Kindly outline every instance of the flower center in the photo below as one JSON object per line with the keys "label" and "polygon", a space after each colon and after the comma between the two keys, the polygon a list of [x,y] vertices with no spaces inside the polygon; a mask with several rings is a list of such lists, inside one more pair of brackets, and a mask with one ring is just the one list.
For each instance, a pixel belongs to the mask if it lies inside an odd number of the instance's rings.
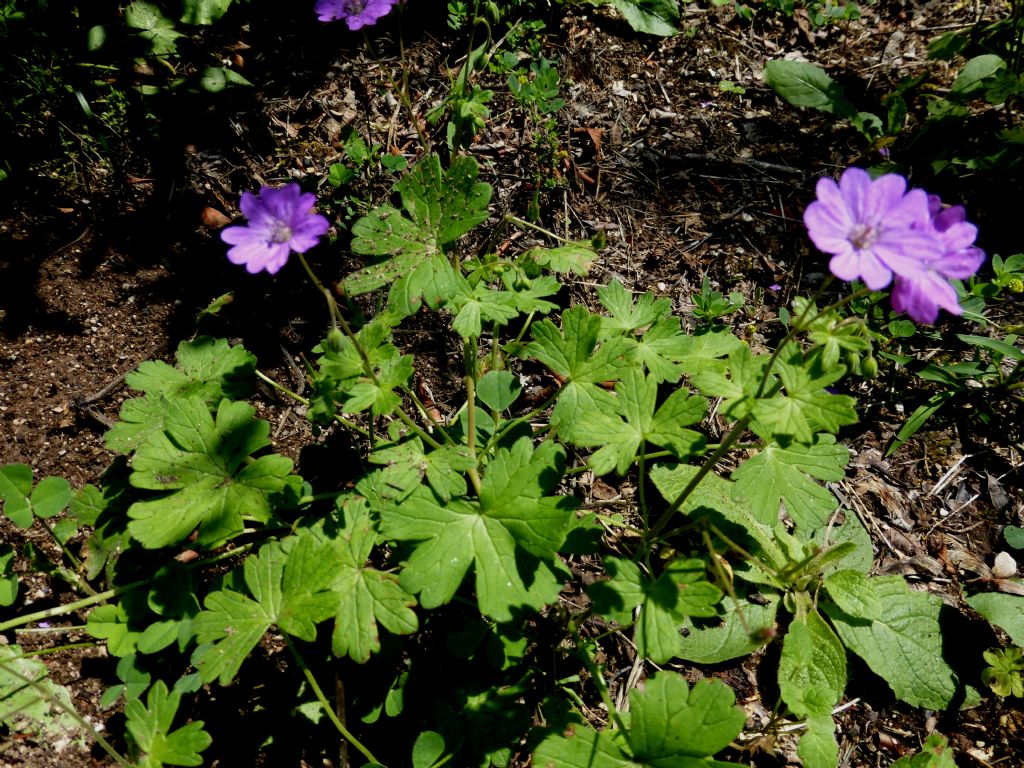
{"label": "flower center", "polygon": [[292,238],[292,231],[290,227],[283,223],[277,223],[271,232],[270,243],[288,243]]}
{"label": "flower center", "polygon": [[879,233],[873,226],[863,223],[857,223],[850,231],[847,238],[850,243],[858,250],[864,250],[870,248],[877,238]]}
{"label": "flower center", "polygon": [[352,15],[359,15],[365,10],[365,0],[346,0],[344,6],[348,13]]}

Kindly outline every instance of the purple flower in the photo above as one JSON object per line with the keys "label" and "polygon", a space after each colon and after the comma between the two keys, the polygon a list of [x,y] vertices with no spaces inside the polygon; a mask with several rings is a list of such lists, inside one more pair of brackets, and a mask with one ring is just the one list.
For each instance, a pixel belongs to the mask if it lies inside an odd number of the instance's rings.
{"label": "purple flower", "polygon": [[977,234],[976,226],[966,221],[966,212],[962,206],[943,207],[938,196],[929,195],[929,217],[915,225],[915,229],[930,232],[941,246],[930,258],[921,262],[913,272],[896,276],[891,298],[893,307],[897,312],[904,312],[916,322],[935,323],[940,307],[955,315],[962,314],[956,290],[948,280],[955,279],[967,279],[976,273],[985,259],[985,253],[974,245]]}
{"label": "purple flower", "polygon": [[317,0],[315,10],[320,21],[329,22],[344,19],[350,30],[354,31],[375,23],[381,18],[389,13],[393,6],[397,4],[398,0]]}
{"label": "purple flower", "polygon": [[906,190],[906,180],[897,174],[886,174],[873,181],[867,172],[858,168],[848,168],[837,183],[827,178],[819,179],[816,187],[817,199],[804,211],[804,221],[811,239],[821,251],[833,254],[829,267],[834,276],[846,281],[860,279],[873,291],[889,286],[894,272],[900,274],[914,270],[919,262],[932,256],[937,249],[934,234],[911,226],[928,219],[928,198],[922,190]]}
{"label": "purple flower", "polygon": [[324,216],[311,212],[317,197],[310,193],[302,193],[298,183],[290,183],[280,188],[262,187],[258,195],[243,191],[239,207],[249,221],[248,225],[226,227],[221,233],[221,240],[233,246],[228,252],[228,259],[235,264],[244,265],[250,274],[265,270],[272,275],[283,267],[292,251],[303,253],[315,246],[330,227],[328,221]]}
{"label": "purple flower", "polygon": [[860,279],[872,290],[880,290],[894,281],[891,297],[893,308],[918,322],[931,323],[937,319],[939,307],[957,315],[962,313],[956,290],[949,280],[969,278],[978,270],[985,258],[984,252],[974,246],[978,228],[967,221],[963,206],[943,207],[939,198],[918,189],[906,190],[906,179],[896,174],[883,175],[873,181],[864,169],[848,168],[837,183],[829,179],[820,179],[816,188],[817,198],[803,213],[809,236],[820,250],[833,254],[829,268],[835,276],[848,281]]}

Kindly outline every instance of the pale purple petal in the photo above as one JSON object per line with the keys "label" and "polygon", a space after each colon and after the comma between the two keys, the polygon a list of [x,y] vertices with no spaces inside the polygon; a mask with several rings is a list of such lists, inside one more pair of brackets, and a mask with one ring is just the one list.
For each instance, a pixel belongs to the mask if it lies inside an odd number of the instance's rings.
{"label": "pale purple petal", "polygon": [[317,200],[315,195],[302,192],[299,184],[291,183],[279,188],[262,187],[258,196],[246,191],[242,194],[240,207],[249,220],[248,225],[227,227],[221,233],[221,240],[235,247],[228,250],[228,258],[232,263],[244,265],[250,273],[265,271],[273,275],[285,265],[291,252],[303,253],[314,247],[329,228],[329,222],[324,216],[311,212]]}
{"label": "pale purple petal", "polygon": [[905,313],[916,322],[929,324],[934,323],[938,316],[938,309],[941,307],[951,314],[958,315],[963,314],[956,292],[951,284],[933,272],[925,272],[913,277],[897,277],[891,296],[894,311]]}

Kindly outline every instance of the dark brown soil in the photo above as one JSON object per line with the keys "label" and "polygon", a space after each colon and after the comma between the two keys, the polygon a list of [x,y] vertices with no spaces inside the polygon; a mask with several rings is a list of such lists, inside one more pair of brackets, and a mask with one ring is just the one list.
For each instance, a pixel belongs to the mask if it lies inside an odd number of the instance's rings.
{"label": "dark brown soil", "polygon": [[[273,277],[250,277],[226,262],[209,209],[229,215],[240,191],[266,183],[327,175],[340,127],[351,122],[378,144],[412,153],[415,136],[395,105],[380,96],[399,64],[387,51],[379,64],[354,48],[328,55],[322,37],[286,72],[276,51],[293,42],[258,28],[250,32],[247,74],[258,86],[164,131],[162,147],[139,147],[118,175],[84,164],[92,187],[69,185],[56,194],[45,180],[32,194],[16,195],[0,223],[0,463],[27,462],[40,477],[60,474],[77,487],[96,482],[113,457],[103,446],[103,431],[129,393],[121,377],[145,358],[170,359],[176,344],[200,331],[246,343],[268,375],[296,389],[303,385],[297,364],[322,334],[325,316],[296,266]],[[549,151],[530,148],[533,134],[498,82],[489,125],[471,150],[495,189],[494,208],[523,212],[544,180],[539,197],[546,226],[583,238],[602,228],[609,243],[591,273],[571,289],[572,301],[592,302],[592,287],[619,278],[628,288],[669,297],[684,317],[703,279],[748,299],[736,322],[753,346],[768,345],[777,333],[777,309],[819,283],[825,266],[803,235],[801,216],[817,177],[862,160],[862,143],[851,129],[780,103],[761,80],[764,61],[793,53],[868,79],[860,85],[869,98],[884,94],[901,76],[926,71],[925,50],[934,30],[972,22],[971,13],[946,3],[882,3],[860,21],[819,30],[767,15],[751,27],[726,14],[686,5],[683,22],[695,32],[667,40],[639,38],[607,11],[570,13],[553,29],[546,55],[559,58],[565,99]],[[918,398],[905,380],[901,387],[865,389],[863,421],[843,437],[856,456],[846,480],[836,488],[873,533],[879,571],[899,573],[953,601],[958,583],[979,576],[999,547],[1002,526],[1023,521],[1019,445],[1002,434],[965,433],[945,421],[886,461],[881,453]],[[886,766],[935,729],[950,736],[962,766],[1022,765],[1024,717],[1017,700],[988,700],[973,711],[939,717],[904,707],[865,669],[853,669],[848,708],[838,718],[844,766]],[[117,680],[102,648],[64,650],[44,657],[55,681],[70,687],[77,709],[96,726],[117,713],[97,707],[102,690]],[[443,416],[457,406],[460,369],[444,347],[440,322],[428,320],[403,337]],[[315,453],[301,448],[333,439],[331,433],[315,434],[301,412],[266,389],[255,400],[272,427],[275,449],[295,459],[307,479],[318,472]],[[433,106],[448,82],[443,63],[459,57],[449,42],[425,34],[409,42],[412,96],[420,114]],[[0,767],[65,768],[114,765],[102,752],[56,751],[23,738],[0,745]],[[735,687],[752,724],[767,722],[773,706],[758,687],[759,657],[717,672]],[[18,560],[32,611],[75,599],[62,581],[34,575],[27,559]],[[741,756],[757,766],[796,765],[792,741],[783,734],[757,738]],[[618,499],[628,513],[632,489],[582,477],[579,491],[590,500]],[[324,246],[312,258],[324,278],[336,279],[359,262]],[[22,531],[0,519],[0,541],[56,551],[41,530]],[[90,639],[82,634],[52,637],[16,631],[9,639],[32,649]],[[220,315],[195,323],[200,309],[230,289],[235,299]],[[604,645],[611,671],[632,666],[627,643]],[[316,749],[305,755],[280,756],[276,765],[338,764]],[[1015,246],[993,224],[982,247],[1008,255]],[[993,191],[967,183],[945,197],[970,204]],[[387,178],[364,180],[367,198],[386,196]],[[991,632],[984,623],[962,620],[963,633]],[[262,764],[234,760],[220,749],[217,766]],[[722,79],[744,87],[743,95],[721,91]],[[621,675],[612,695],[632,676]]]}

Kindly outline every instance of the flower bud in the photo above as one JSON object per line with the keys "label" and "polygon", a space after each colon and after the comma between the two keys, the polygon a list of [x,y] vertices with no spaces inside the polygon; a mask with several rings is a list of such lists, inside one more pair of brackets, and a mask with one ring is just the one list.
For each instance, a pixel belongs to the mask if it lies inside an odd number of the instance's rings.
{"label": "flower bud", "polygon": [[332,328],[328,333],[325,343],[325,347],[327,351],[337,353],[341,351],[344,345],[344,336],[338,328]]}
{"label": "flower bud", "polygon": [[861,361],[861,372],[864,377],[871,379],[875,378],[878,373],[878,363],[876,358],[869,354]]}

